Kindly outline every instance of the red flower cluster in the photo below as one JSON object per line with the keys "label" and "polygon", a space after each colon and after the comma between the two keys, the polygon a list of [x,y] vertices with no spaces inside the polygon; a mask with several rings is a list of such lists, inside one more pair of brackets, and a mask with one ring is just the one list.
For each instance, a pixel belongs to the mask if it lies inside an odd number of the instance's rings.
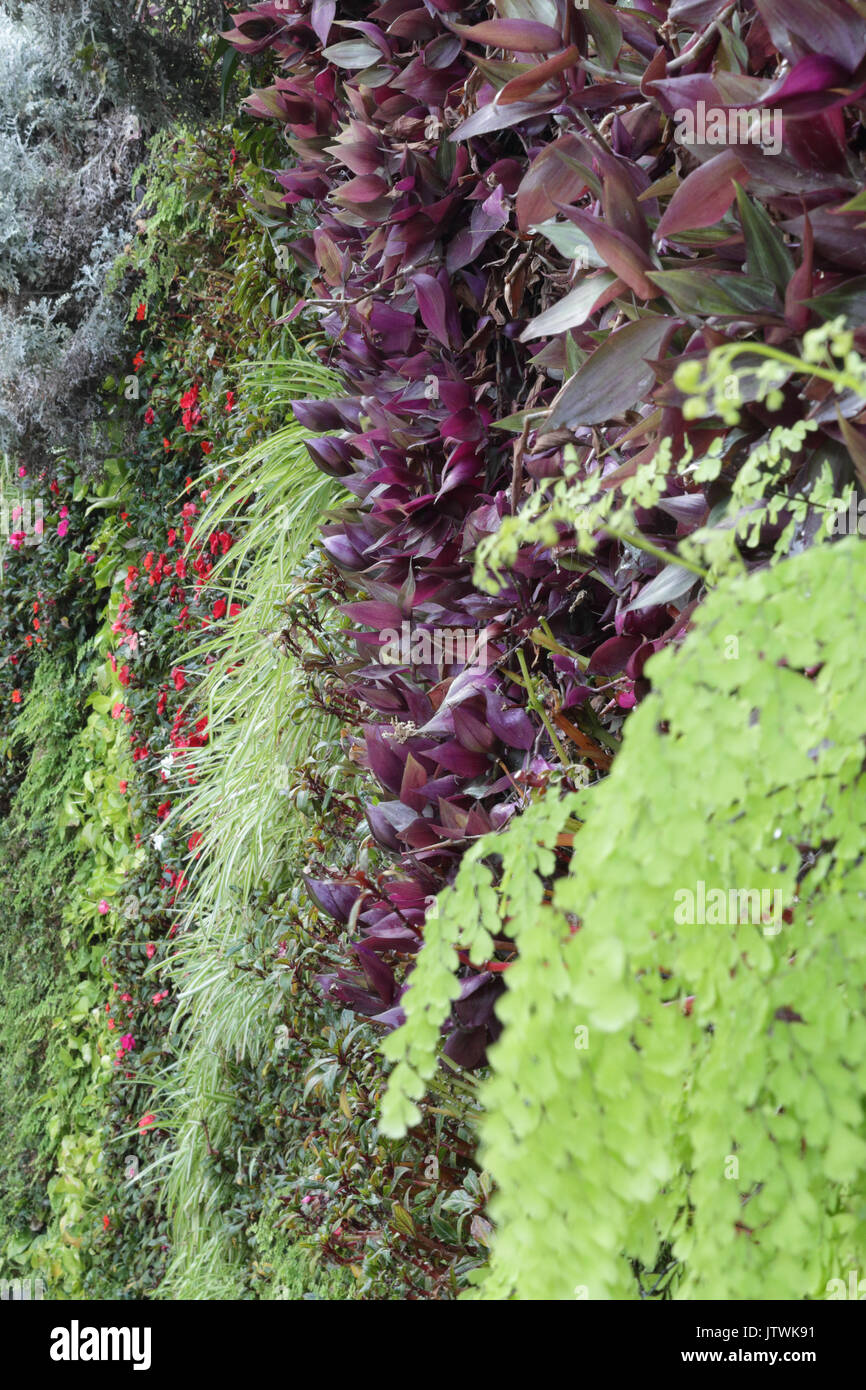
{"label": "red flower cluster", "polygon": [[198,405],[199,385],[195,384],[180,398],[180,404],[184,429],[189,432],[200,422],[202,417],[200,408]]}

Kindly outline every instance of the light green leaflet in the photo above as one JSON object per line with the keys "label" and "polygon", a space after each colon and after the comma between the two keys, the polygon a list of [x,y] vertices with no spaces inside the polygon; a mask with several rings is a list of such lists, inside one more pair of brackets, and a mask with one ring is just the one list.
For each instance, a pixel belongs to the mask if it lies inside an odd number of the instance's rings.
{"label": "light green leaflet", "polygon": [[[505,1027],[479,1088],[481,1159],[496,1185],[489,1213],[497,1229],[478,1293],[487,1299],[637,1298],[634,1270],[668,1270],[674,1297],[693,1299],[823,1299],[828,1281],[866,1264],[866,929],[866,790],[862,774],[866,728],[860,636],[866,603],[866,547],[851,538],[808,551],[755,574],[727,576],[708,598],[681,649],[667,648],[648,667],[653,689],[628,722],[624,746],[607,781],[559,801],[552,792],[499,835],[486,837],[464,860],[453,888],[442,895],[405,999],[407,1022],[385,1045],[395,1067],[384,1107],[384,1128],[395,1135],[408,1126],[434,1067],[441,1024],[455,991],[456,944],[481,963],[503,925],[520,947],[498,1010]],[[770,921],[752,920],[740,909],[688,925],[677,905],[702,882],[709,889],[779,892]],[[581,821],[570,871],[546,897],[556,838],[568,819]]]}

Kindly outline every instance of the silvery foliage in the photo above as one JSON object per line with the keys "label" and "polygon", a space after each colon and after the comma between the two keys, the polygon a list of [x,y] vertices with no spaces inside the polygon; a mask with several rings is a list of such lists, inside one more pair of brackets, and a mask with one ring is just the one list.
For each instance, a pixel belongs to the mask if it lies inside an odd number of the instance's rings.
{"label": "silvery foliage", "polygon": [[96,443],[91,425],[98,408],[96,386],[104,364],[118,352],[121,317],[103,298],[104,276],[125,241],[130,220],[128,180],[140,149],[133,112],[106,102],[100,83],[75,60],[88,10],[83,6],[76,25],[70,18],[25,9],[17,21],[0,5],[0,447],[35,470],[56,448],[80,457]]}
{"label": "silvery foliage", "polygon": [[98,383],[123,352],[125,306],[105,292],[106,274],[133,233],[135,214],[131,176],[143,155],[145,137],[168,115],[174,89],[179,107],[185,105],[184,88],[197,92],[197,60],[190,47],[188,30],[180,39],[166,32],[154,5],[147,7],[148,30],[137,22],[146,7],[123,0],[0,0],[0,448],[35,471],[59,451],[86,465],[106,455],[107,447],[96,424],[100,408]]}

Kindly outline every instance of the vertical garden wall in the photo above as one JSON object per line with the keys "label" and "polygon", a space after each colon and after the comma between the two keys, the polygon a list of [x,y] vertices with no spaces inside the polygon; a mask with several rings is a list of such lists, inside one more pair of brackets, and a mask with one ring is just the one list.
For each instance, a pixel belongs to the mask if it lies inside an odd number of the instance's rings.
{"label": "vertical garden wall", "polygon": [[339,5],[327,0],[112,6],[84,2],[0,7],[0,444],[4,450],[0,681],[0,1259],[4,1278],[41,1278],[55,1299],[820,1300],[864,1264],[863,721],[855,634],[866,583],[859,542],[866,469],[864,146],[866,8],[857,0],[513,0]]}

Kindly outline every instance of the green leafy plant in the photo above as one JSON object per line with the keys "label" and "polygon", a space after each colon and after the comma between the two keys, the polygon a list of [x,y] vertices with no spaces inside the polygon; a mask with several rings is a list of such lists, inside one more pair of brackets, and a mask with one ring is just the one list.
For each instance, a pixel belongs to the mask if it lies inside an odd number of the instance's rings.
{"label": "green leafy plant", "polygon": [[[863,1219],[866,952],[860,928],[866,879],[861,847],[866,819],[857,617],[866,593],[866,550],[852,538],[795,556],[771,569],[725,579],[697,613],[693,633],[649,663],[650,692],[630,721],[611,776],[593,789],[535,805],[504,834],[475,845],[431,924],[405,1003],[408,1024],[385,1044],[397,1064],[382,1113],[388,1134],[404,1133],[436,1062],[439,1025],[453,993],[454,944],[481,958],[498,930],[512,934],[520,949],[498,1011],[505,1028],[479,1092],[481,1155],[497,1186],[490,1208],[497,1232],[480,1291],[486,1298],[628,1298],[661,1286],[683,1298],[811,1298],[863,1260],[866,1230]],[[690,924],[681,905],[700,883],[721,891],[725,906]],[[568,873],[555,872],[555,853],[563,835],[575,842]],[[772,910],[756,916],[747,889],[772,894]]]}

